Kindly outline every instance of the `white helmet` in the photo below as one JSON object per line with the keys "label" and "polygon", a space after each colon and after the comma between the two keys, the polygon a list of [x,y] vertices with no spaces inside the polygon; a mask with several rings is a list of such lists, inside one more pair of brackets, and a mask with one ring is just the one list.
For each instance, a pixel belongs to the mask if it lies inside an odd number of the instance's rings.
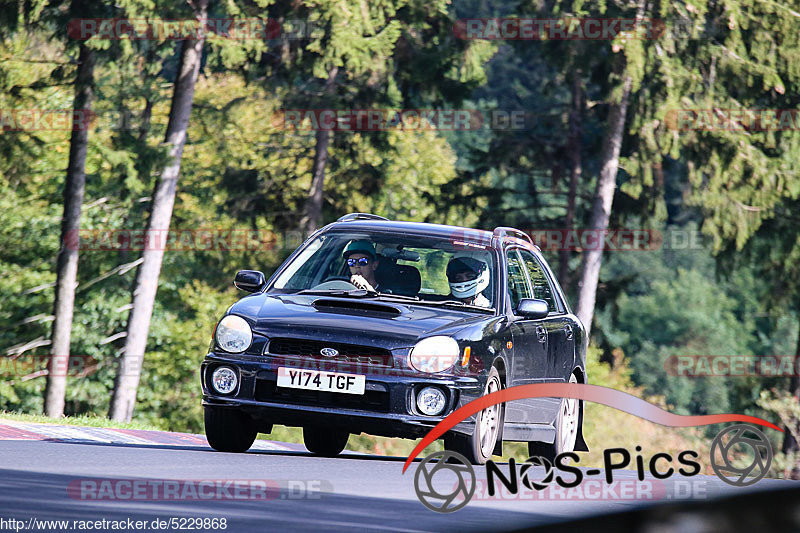
{"label": "white helmet", "polygon": [[[485,262],[466,256],[453,257],[448,264],[446,271],[450,288],[453,295],[458,298],[469,298],[484,290],[489,284],[489,273],[488,266]],[[456,281],[456,275],[466,272],[470,274],[470,279],[462,282]]]}

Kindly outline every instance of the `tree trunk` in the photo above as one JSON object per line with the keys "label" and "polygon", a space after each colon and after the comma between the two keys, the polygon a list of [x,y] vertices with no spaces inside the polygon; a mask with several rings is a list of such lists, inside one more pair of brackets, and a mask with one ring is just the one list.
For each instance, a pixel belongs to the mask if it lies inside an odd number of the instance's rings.
{"label": "tree trunk", "polygon": [[[620,101],[611,103],[608,118],[608,125],[603,140],[601,154],[601,169],[594,198],[590,224],[590,228],[601,233],[607,231],[616,183],[620,153],[629,98],[632,82],[631,76],[624,75]],[[582,276],[579,286],[579,294],[576,314],[583,324],[588,338],[591,329],[603,252],[602,238],[598,238],[599,244],[595,249],[585,250],[582,262]]]}
{"label": "tree trunk", "polygon": [[[305,205],[304,214],[301,220],[300,229],[306,236],[319,227],[321,221],[324,186],[324,179],[328,156],[328,150],[332,131],[325,129],[320,129],[316,132],[315,151],[311,188]],[[335,87],[335,79],[339,68],[335,66],[330,69],[325,87],[326,98],[333,94]]]}
{"label": "tree trunk", "polygon": [[[169,229],[182,157],[193,99],[194,90],[200,67],[205,36],[201,34],[197,39],[188,39],[183,42],[178,73],[176,78],[165,141],[170,148],[170,158],[155,186],[148,226],[148,235],[156,235]],[[138,267],[133,298],[133,305],[128,318],[127,335],[122,359],[118,368],[111,404],[110,416],[113,420],[128,421],[132,418],[158,282],[164,251],[162,246],[145,246],[142,256],[144,262]],[[208,0],[198,0],[195,5],[195,16],[203,20],[206,16]]]}
{"label": "tree trunk", "polygon": [[52,417],[61,417],[64,413],[66,382],[66,371],[69,362],[72,319],[79,258],[78,236],[85,185],[85,164],[88,146],[88,131],[89,117],[93,96],[93,79],[95,59],[94,51],[81,44],[79,49],[78,66],[75,83],[75,95],[73,105],[73,129],[71,135],[68,167],[64,191],[64,206],[61,229],[61,245],[57,260],[57,276],[52,333],[52,352],[45,391],[45,415]]}
{"label": "tree trunk", "polygon": [[[783,454],[795,454],[795,463],[790,475],[791,479],[800,480],[800,455],[798,452],[799,444],[787,427],[786,427],[782,447]],[[800,377],[794,372],[790,379],[789,390],[796,401],[800,402]],[[799,329],[793,368],[795,369],[800,368],[800,331]]]}
{"label": "tree trunk", "polygon": [[[611,101],[608,118],[608,125],[603,140],[601,151],[601,168],[593,203],[590,225],[591,229],[604,233],[608,228],[618,169],[629,98],[632,86],[632,77],[627,71],[625,54],[618,56],[616,69],[623,79],[619,101]],[[596,294],[603,253],[603,245],[598,243],[597,249],[585,251],[582,260],[581,276],[576,314],[585,327],[587,341],[590,335],[596,299]],[[635,19],[641,21],[645,14],[646,0],[638,0]]]}
{"label": "tree trunk", "polygon": [[[572,108],[569,119],[569,129],[568,148],[571,166],[564,230],[566,232],[574,231],[577,188],[582,172],[581,141],[581,121],[583,106],[583,90],[580,70],[576,69],[573,74],[572,101]],[[563,244],[559,254],[559,264],[558,279],[561,286],[565,288],[569,286],[569,260],[571,255],[570,251]]]}

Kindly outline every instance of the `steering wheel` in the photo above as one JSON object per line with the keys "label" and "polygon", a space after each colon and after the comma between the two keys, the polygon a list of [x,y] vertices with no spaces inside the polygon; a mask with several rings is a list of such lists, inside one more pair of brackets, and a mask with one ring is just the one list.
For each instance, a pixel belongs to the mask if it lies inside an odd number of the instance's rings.
{"label": "steering wheel", "polygon": [[349,277],[339,276],[331,276],[321,283],[311,288],[314,290],[324,290],[328,289],[341,290],[354,290],[358,288],[350,282]]}
{"label": "steering wheel", "polygon": [[329,276],[322,282],[325,283],[332,281],[344,281],[348,283],[350,283],[350,276]]}

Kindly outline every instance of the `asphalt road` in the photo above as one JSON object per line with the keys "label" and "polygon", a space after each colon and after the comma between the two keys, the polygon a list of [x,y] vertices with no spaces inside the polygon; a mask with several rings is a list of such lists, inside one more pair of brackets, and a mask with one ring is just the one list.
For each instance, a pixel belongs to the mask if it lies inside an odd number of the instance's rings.
{"label": "asphalt road", "polygon": [[[137,444],[133,431],[128,442],[98,442],[69,436],[47,440],[0,440],[0,530],[10,529],[8,519],[21,520],[27,527],[30,520],[69,520],[69,530],[79,530],[72,521],[98,520],[145,521],[151,531],[154,519],[189,518],[225,519],[226,531],[473,531],[491,531],[539,525],[679,500],[706,499],[761,489],[796,487],[795,481],[762,480],[749,489],[728,486],[715,476],[673,477],[663,481],[648,479],[646,486],[639,485],[634,471],[615,471],[615,485],[606,485],[602,473],[588,476],[578,489],[527,491],[520,496],[487,497],[485,468],[476,468],[478,490],[472,501],[460,510],[447,514],[433,512],[422,505],[414,492],[415,464],[402,476],[403,459],[354,454],[331,459],[314,457],[292,445],[264,444],[264,448],[243,454],[218,453],[196,438],[180,444]],[[181,484],[165,499],[165,479]],[[139,480],[138,487],[150,486],[135,495],[132,480]],[[222,530],[211,525],[199,528],[207,531]],[[202,525],[195,521],[183,521],[184,526]],[[242,491],[236,495],[236,482]]]}

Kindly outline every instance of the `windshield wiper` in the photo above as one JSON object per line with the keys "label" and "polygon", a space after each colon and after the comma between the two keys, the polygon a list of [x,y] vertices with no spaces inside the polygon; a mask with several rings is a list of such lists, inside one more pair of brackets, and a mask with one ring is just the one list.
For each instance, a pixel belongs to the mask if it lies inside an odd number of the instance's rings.
{"label": "windshield wiper", "polygon": [[342,296],[363,296],[363,294],[352,294],[355,292],[363,293],[365,291],[358,291],[339,289],[305,289],[292,294],[301,295],[319,295]]}
{"label": "windshield wiper", "polygon": [[400,295],[367,290],[363,289],[353,289],[349,290],[339,289],[307,289],[293,293],[299,295],[314,295],[359,298],[374,298],[380,300],[396,300],[414,302],[421,305],[444,306],[452,306],[474,310],[493,312],[495,308],[490,308],[469,304],[456,300],[427,300],[421,299],[417,296]]}
{"label": "windshield wiper", "polygon": [[370,295],[381,298],[389,298],[402,300],[409,301],[420,301],[420,297],[416,296],[402,295],[398,294],[386,293],[381,293],[373,291],[370,291]]}
{"label": "windshield wiper", "polygon": [[379,292],[374,290],[370,291],[363,289],[353,289],[349,290],[341,289],[306,289],[293,294],[302,295],[324,295],[363,298],[363,297],[384,298],[389,298],[410,301],[419,301],[419,297],[415,296],[399,295]]}
{"label": "windshield wiper", "polygon": [[493,312],[495,308],[488,307],[484,307],[465,303],[461,301],[455,300],[446,300],[442,301],[432,300],[421,300],[420,303],[422,304],[426,304],[442,306],[452,306],[463,307],[476,310],[489,311]]}

